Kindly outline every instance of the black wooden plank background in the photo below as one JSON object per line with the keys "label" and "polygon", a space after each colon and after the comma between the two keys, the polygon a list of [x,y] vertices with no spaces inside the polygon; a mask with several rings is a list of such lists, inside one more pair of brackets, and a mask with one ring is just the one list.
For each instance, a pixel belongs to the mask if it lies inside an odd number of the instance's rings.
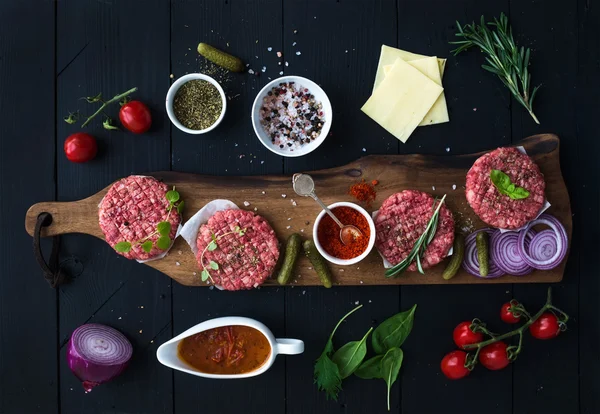
{"label": "black wooden plank background", "polygon": [[[348,378],[338,401],[328,401],[312,384],[312,365],[337,319],[358,303],[365,305],[340,331],[335,343],[361,338],[368,327],[417,302],[418,306],[413,333],[404,345],[405,357],[401,374],[392,391],[392,413],[600,413],[599,282],[595,261],[600,247],[600,171],[597,160],[600,149],[595,122],[600,112],[600,0],[517,0],[146,0],[3,0],[0,4],[0,223],[4,237],[0,237],[0,413],[301,413],[314,412],[385,413],[385,383]],[[267,288],[246,292],[228,292],[180,286],[158,272],[119,257],[102,241],[77,234],[63,237],[63,264],[74,271],[83,270],[73,283],[52,291],[43,279],[31,253],[31,240],[22,227],[25,210],[35,201],[73,200],[89,196],[121,176],[160,169],[219,175],[279,174],[341,165],[366,154],[426,153],[439,155],[468,153],[510,144],[528,135],[550,131],[561,136],[561,166],[570,192],[574,223],[573,242],[564,281],[554,287],[556,304],[573,316],[569,331],[553,341],[538,342],[528,339],[519,361],[499,373],[478,368],[465,380],[449,383],[439,371],[439,361],[453,346],[450,332],[458,322],[477,316],[489,321],[492,329],[503,329],[497,315],[500,304],[515,296],[533,308],[543,303],[546,285],[360,287],[342,288]],[[302,356],[278,358],[274,366],[260,377],[237,381],[211,381],[168,370],[155,360],[157,345],[202,320],[225,315],[244,315],[264,321],[276,335],[303,338],[307,349]],[[418,129],[404,146],[358,110],[370,94],[381,44],[448,58],[444,82],[451,123]],[[326,89],[335,110],[331,137],[316,151],[306,157],[284,160],[265,149],[254,136],[248,113],[258,90],[281,72],[309,77]],[[474,51],[455,58],[449,54],[456,29],[454,20],[465,21],[507,13],[520,43],[531,47],[533,83],[542,83],[535,110],[543,125],[536,126],[497,79],[479,68],[484,58]],[[208,68],[194,49],[201,40],[241,56],[258,75],[214,73],[228,94],[228,111],[222,126],[206,136],[188,136],[170,125],[164,109],[164,98],[172,78]],[[135,96],[151,106],[154,127],[142,136],[102,130],[100,120],[87,127],[97,138],[101,149],[96,161],[78,166],[67,161],[61,148],[65,138],[79,128],[62,122],[62,116],[86,105],[79,98],[101,92],[108,97],[136,85],[139,89]],[[136,348],[131,366],[122,376],[86,395],[66,365],[65,345],[73,329],[86,322],[106,323],[123,331]]]}

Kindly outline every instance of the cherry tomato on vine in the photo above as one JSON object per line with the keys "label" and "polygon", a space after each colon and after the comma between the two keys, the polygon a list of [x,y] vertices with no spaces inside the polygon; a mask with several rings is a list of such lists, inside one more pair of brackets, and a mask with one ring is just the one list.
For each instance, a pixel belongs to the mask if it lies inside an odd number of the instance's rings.
{"label": "cherry tomato on vine", "polygon": [[467,353],[459,350],[455,350],[445,355],[441,362],[441,369],[444,375],[449,379],[454,380],[463,378],[469,374],[470,370],[465,367]]}
{"label": "cherry tomato on vine", "polygon": [[458,347],[462,349],[466,345],[477,343],[483,341],[484,337],[482,333],[478,332],[473,332],[470,327],[473,322],[465,321],[456,326],[453,332],[453,338],[455,343]]}
{"label": "cherry tomato on vine", "polygon": [[519,322],[520,320],[520,316],[518,317],[513,314],[510,310],[511,306],[517,305],[519,304],[515,301],[511,302],[508,302],[502,305],[500,313],[501,319],[503,321],[506,323],[510,324],[514,324]]}
{"label": "cherry tomato on vine", "polygon": [[508,366],[509,362],[508,356],[506,351],[507,347],[506,343],[499,341],[486,346],[481,349],[479,356],[479,360],[482,365],[487,368],[491,370],[500,370]]}
{"label": "cherry tomato on vine", "polygon": [[560,332],[560,326],[557,317],[553,313],[549,312],[545,312],[529,327],[531,335],[535,338],[540,339],[551,339],[557,337]]}
{"label": "cherry tomato on vine", "polygon": [[69,136],[64,143],[64,151],[68,160],[77,163],[83,163],[91,160],[97,155],[97,144],[95,138],[87,133],[79,132]]}
{"label": "cherry tomato on vine", "polygon": [[139,101],[130,101],[122,106],[119,113],[119,117],[121,122],[125,128],[134,133],[139,134],[146,132],[150,129],[152,122],[151,114],[147,106],[143,103]]}

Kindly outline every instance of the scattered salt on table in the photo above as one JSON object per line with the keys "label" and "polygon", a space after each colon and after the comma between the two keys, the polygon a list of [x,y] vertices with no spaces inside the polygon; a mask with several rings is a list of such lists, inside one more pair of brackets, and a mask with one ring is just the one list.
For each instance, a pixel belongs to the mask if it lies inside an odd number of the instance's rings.
{"label": "scattered salt on table", "polygon": [[246,205],[246,207],[250,206],[250,203],[248,201],[244,201],[243,203],[245,207]]}

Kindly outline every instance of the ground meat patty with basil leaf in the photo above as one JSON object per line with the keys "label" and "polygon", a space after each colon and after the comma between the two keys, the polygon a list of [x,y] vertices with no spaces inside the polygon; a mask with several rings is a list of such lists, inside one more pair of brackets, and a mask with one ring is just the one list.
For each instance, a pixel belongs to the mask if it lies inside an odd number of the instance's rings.
{"label": "ground meat patty with basil leaf", "polygon": [[[107,242],[113,248],[119,242],[131,242],[131,249],[127,252],[117,252],[129,259],[149,260],[165,252],[155,246],[155,242],[160,236],[156,231],[158,223],[165,221],[171,222],[171,231],[169,236],[173,241],[182,220],[175,207],[169,212],[170,203],[165,196],[169,189],[167,185],[152,177],[140,176],[130,176],[119,180],[112,185],[102,200],[99,206],[99,224]],[[149,240],[154,244],[149,252],[145,252],[138,241]]]}
{"label": "ground meat patty with basil leaf", "polygon": [[[394,194],[384,201],[375,219],[376,237],[376,247],[385,259],[393,265],[398,264],[408,256],[418,238],[422,235],[434,211],[434,198],[429,194],[414,190],[407,190]],[[423,268],[428,268],[437,264],[446,257],[454,239],[454,222],[451,211],[444,204],[440,209],[437,230],[433,239],[426,249],[421,261]],[[413,262],[406,270],[413,271],[418,270]]]}
{"label": "ground meat patty with basil leaf", "polygon": [[[207,269],[216,285],[220,286],[227,290],[237,290],[254,288],[260,285],[272,274],[279,257],[279,244],[274,231],[266,220],[260,216],[248,211],[236,209],[217,211],[207,222],[200,227],[197,239],[197,259],[200,269]],[[209,250],[208,245],[214,240],[216,244],[216,248]],[[211,261],[217,265],[218,269],[211,268]]]}
{"label": "ground meat patty with basil leaf", "polygon": [[[482,156],[476,160],[466,176],[466,198],[474,212],[487,224],[494,227],[504,229],[517,229],[522,227],[537,216],[545,201],[545,183],[543,175],[538,167],[529,156],[512,147],[499,148]],[[512,199],[507,195],[501,194],[491,180],[490,174],[492,170],[499,170],[508,176],[514,185],[525,189],[530,193],[528,197],[523,199]]]}

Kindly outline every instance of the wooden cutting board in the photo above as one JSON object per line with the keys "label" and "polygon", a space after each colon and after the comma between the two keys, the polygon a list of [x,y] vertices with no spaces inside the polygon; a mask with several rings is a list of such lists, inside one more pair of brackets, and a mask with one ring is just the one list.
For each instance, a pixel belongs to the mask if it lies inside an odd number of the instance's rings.
{"label": "wooden cutting board", "polygon": [[[457,156],[381,155],[367,156],[342,167],[310,172],[315,181],[317,190],[326,204],[341,201],[355,201],[347,193],[350,185],[362,179],[369,181],[378,180],[376,200],[368,210],[376,210],[389,195],[407,189],[416,189],[438,196],[447,195],[446,204],[453,211],[458,230],[468,232],[486,226],[472,211],[465,199],[464,188],[466,172],[481,153]],[[291,176],[265,176],[231,177],[206,176],[173,172],[147,173],[171,185],[175,185],[185,201],[184,221],[189,218],[209,201],[221,198],[230,199],[241,208],[255,211],[266,218],[282,242],[294,231],[308,237],[312,236],[312,225],[320,209],[312,199],[297,196],[292,189]],[[453,279],[446,281],[440,277],[446,262],[426,271],[425,276],[413,271],[396,278],[385,278],[382,260],[374,248],[372,253],[359,264],[345,267],[330,265],[337,285],[450,284],[493,283],[546,283],[562,281],[566,260],[554,270],[536,271],[524,277],[507,276],[488,280],[470,275],[461,269]],[[50,212],[53,218],[52,224],[43,230],[42,237],[70,233],[84,233],[104,239],[98,224],[98,205],[110,186],[89,197],[76,202],[45,202],[36,204],[27,211],[25,224],[27,232],[32,236],[37,216],[43,212]],[[522,145],[539,166],[545,177],[547,198],[552,205],[547,212],[558,218],[566,227],[570,244],[572,229],[571,211],[568,193],[560,170],[558,137],[551,134],[531,136],[516,145]],[[184,285],[206,286],[201,280],[195,257],[183,238],[177,238],[167,257],[144,264],[159,270]],[[297,264],[291,285],[321,285],[307,258],[302,257]],[[276,285],[277,281],[269,279],[264,285]]]}

